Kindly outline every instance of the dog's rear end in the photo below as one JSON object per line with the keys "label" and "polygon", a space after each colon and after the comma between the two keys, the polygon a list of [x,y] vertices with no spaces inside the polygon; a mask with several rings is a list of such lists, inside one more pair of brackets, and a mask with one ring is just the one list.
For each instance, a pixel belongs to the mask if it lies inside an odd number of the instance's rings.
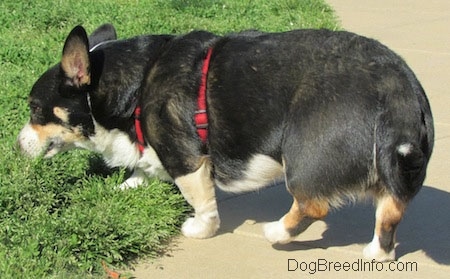
{"label": "dog's rear end", "polygon": [[[409,202],[421,188],[425,177],[426,169],[433,145],[433,128],[431,115],[428,104],[420,87],[411,88],[411,84],[404,84],[408,88],[399,88],[399,92],[390,91],[390,98],[377,108],[377,113],[372,115],[374,119],[374,125],[370,125],[362,115],[354,115],[356,121],[370,126],[347,127],[334,124],[329,135],[326,128],[322,130],[325,134],[310,135],[312,144],[304,144],[298,153],[292,146],[299,143],[298,139],[301,135],[296,134],[296,139],[287,140],[288,152],[283,153],[287,187],[294,199],[291,209],[280,221],[267,224],[265,228],[266,237],[272,242],[286,243],[303,231],[316,220],[324,218],[331,206],[338,206],[348,199],[352,200],[369,195],[373,197],[376,203],[376,222],[373,240],[364,250],[365,258],[380,261],[395,260],[395,232]],[[367,127],[374,127],[371,131]],[[304,163],[297,163],[300,159]],[[335,133],[340,136],[334,137]]]}
{"label": "dog's rear end", "polygon": [[324,218],[331,206],[337,206],[347,199],[352,199],[369,194],[374,197],[377,206],[375,230],[373,240],[364,250],[364,257],[380,261],[395,260],[395,232],[408,203],[420,189],[425,178],[426,169],[433,147],[434,133],[431,111],[423,90],[413,73],[399,57],[377,42],[356,37],[340,44],[347,47],[351,45],[351,53],[342,48],[339,53],[346,60],[346,64],[341,65],[336,61],[323,61],[321,72],[312,71],[310,85],[304,85],[293,100],[285,135],[283,139],[282,156],[286,177],[287,188],[295,199],[289,212],[277,222],[267,224],[265,228],[266,237],[272,242],[285,243],[303,231],[316,220]]}

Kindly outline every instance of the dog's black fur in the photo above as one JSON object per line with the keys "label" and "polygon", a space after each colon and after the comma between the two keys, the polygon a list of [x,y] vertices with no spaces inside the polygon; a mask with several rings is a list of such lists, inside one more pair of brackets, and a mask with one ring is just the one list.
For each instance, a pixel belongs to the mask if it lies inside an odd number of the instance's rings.
{"label": "dog's black fur", "polygon": [[[159,175],[166,179],[173,179],[198,214],[184,224],[183,231],[187,236],[208,237],[214,234],[219,225],[213,185],[232,191],[252,190],[279,179],[285,179],[288,190],[294,197],[293,209],[280,220],[265,227],[267,238],[274,242],[286,242],[326,214],[330,205],[337,205],[346,197],[354,198],[362,193],[371,193],[378,200],[377,221],[374,239],[365,251],[366,257],[381,260],[393,260],[394,232],[407,204],[422,186],[433,147],[433,120],[425,93],[413,73],[401,58],[380,43],[351,33],[322,30],[300,30],[282,33],[243,32],[222,37],[198,30],[182,36],[151,35],[117,41],[114,27],[104,24],[88,38],[83,28],[78,26],[69,35],[64,46],[62,62],[49,70],[35,83],[30,96],[31,119],[19,136],[20,145],[26,153],[35,156],[43,153],[48,157],[74,146],[89,148],[102,153],[111,166],[121,165],[140,170],[127,185],[134,186],[142,181],[142,173]],[[204,58],[209,47],[213,50],[207,78],[207,110],[209,121],[208,144],[203,144],[196,132],[194,120]],[[142,126],[147,146],[142,157],[134,144],[136,136],[133,112],[137,105],[142,107]]]}

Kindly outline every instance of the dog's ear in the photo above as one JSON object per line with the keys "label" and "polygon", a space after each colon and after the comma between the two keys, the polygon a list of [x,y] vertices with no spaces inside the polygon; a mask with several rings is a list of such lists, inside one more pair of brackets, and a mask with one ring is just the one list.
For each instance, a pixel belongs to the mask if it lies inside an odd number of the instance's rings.
{"label": "dog's ear", "polygon": [[88,38],[85,29],[80,26],[76,26],[70,33],[67,38],[63,49],[63,53],[61,63],[61,67],[64,72],[66,76],[68,85],[72,86],[79,87],[90,84],[90,74],[89,47]]}
{"label": "dog's ear", "polygon": [[95,46],[103,42],[107,41],[116,40],[117,38],[116,30],[112,24],[103,24],[94,31],[89,37],[89,49],[91,49]]}

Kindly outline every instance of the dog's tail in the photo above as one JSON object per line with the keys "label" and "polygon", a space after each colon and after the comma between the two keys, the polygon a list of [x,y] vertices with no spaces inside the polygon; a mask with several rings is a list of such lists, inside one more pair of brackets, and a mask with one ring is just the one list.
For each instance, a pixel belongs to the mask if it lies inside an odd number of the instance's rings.
{"label": "dog's tail", "polygon": [[[415,94],[395,94],[398,96],[405,96],[403,100],[399,100],[403,103],[403,109],[397,109],[397,106],[391,107],[395,112],[390,112],[380,117],[381,122],[379,121],[380,128],[377,132],[376,139],[380,144],[377,148],[377,155],[376,166],[380,177],[390,194],[401,200],[407,201],[414,197],[421,187],[425,178],[427,166],[433,149],[434,141],[434,131],[432,114],[428,100],[422,87],[410,69],[404,69],[409,83],[409,87]],[[404,104],[406,104],[406,111]]]}

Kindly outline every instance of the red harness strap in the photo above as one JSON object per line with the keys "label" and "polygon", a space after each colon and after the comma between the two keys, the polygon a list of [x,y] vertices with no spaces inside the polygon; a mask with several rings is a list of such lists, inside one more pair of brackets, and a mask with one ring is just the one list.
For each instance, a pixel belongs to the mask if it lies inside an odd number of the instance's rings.
{"label": "red harness strap", "polygon": [[207,79],[208,73],[211,56],[212,52],[212,48],[209,48],[206,56],[203,61],[201,81],[198,94],[197,107],[194,118],[198,134],[204,144],[206,144],[208,137],[208,124],[207,105],[206,101]]}
{"label": "red harness strap", "polygon": [[[212,48],[209,48],[206,57],[204,58],[203,63],[201,77],[201,81],[198,94],[197,106],[197,110],[195,112],[194,119],[196,126],[198,135],[204,144],[208,143],[207,142],[208,134],[208,118],[207,113],[206,92],[207,86],[206,86],[209,67],[212,52]],[[140,116],[141,114],[141,107],[137,106],[134,112],[135,124],[135,128],[137,139],[137,145],[139,150],[142,155],[145,148],[145,142],[141,126]]]}
{"label": "red harness strap", "polygon": [[141,114],[141,107],[139,106],[137,106],[134,112],[135,124],[135,128],[137,139],[137,145],[139,150],[141,154],[143,154],[145,147],[145,142],[141,126],[140,116]]}

